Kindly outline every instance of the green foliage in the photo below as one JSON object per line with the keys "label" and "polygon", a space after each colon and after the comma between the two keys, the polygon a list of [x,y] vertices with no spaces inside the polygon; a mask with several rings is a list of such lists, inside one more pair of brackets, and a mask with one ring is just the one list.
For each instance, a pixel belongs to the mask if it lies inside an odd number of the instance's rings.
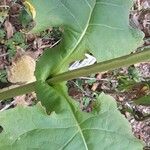
{"label": "green foliage", "polygon": [[0,114],[0,125],[2,126],[3,130],[0,136],[0,149],[8,149],[17,150],[34,149],[53,150],[62,149],[69,150],[73,149],[90,150],[97,150],[101,149],[112,150],[142,150],[142,143],[133,136],[128,122],[124,117],[117,109],[116,104],[113,98],[104,94],[100,95],[93,106],[93,111],[90,113],[81,112],[78,107],[68,95],[66,86],[62,83],[50,85],[47,84],[46,80],[60,73],[67,71],[69,63],[84,56],[84,52],[90,52],[96,57],[98,62],[118,57],[129,53],[142,43],[142,33],[130,27],[128,19],[129,13],[129,9],[132,5],[131,0],[77,0],[58,1],[54,0],[44,0],[40,2],[36,0],[29,0],[37,12],[35,18],[36,26],[33,30],[33,32],[37,32],[42,31],[51,26],[57,27],[61,27],[63,32],[61,43],[54,48],[45,50],[44,53],[37,64],[35,75],[37,80],[36,85],[36,90],[37,98],[46,109],[39,105],[37,105],[31,108],[27,107],[19,107],[12,110],[9,110]]}
{"label": "green foliage", "polygon": [[54,39],[57,41],[61,39],[62,37],[62,33],[58,27],[55,27],[53,28],[49,31],[44,31],[40,33],[40,37],[41,36],[45,39],[53,38]]}
{"label": "green foliage", "polygon": [[117,89],[120,91],[128,91],[132,89],[133,87],[141,82],[141,84],[143,80],[140,73],[138,69],[133,66],[129,66],[131,67],[128,67],[128,74],[124,75],[119,75],[121,76],[117,77],[119,82]]}
{"label": "green foliage", "polygon": [[7,82],[7,74],[6,70],[0,70],[0,82],[5,82],[3,83]]}
{"label": "green foliage", "polygon": [[0,43],[6,46],[6,47],[8,54],[8,59],[10,60],[14,57],[16,53],[17,47],[18,46],[24,49],[28,48],[27,47],[26,43],[25,36],[22,32],[16,32],[13,36],[12,38],[8,39],[6,39],[6,33],[5,31],[1,29],[0,32]]}
{"label": "green foliage", "polygon": [[18,46],[25,49],[26,47],[26,43],[24,34],[20,32],[16,32],[13,36],[12,38],[11,38],[6,41],[5,42],[4,44],[6,45],[8,53],[10,54],[8,56],[9,58],[10,61],[11,59],[16,53],[16,48],[17,50],[16,46]]}
{"label": "green foliage", "polygon": [[132,89],[136,84],[136,80],[135,82],[134,80],[129,78],[130,77],[126,75],[124,76],[119,76],[118,79],[119,84],[118,85],[117,89],[120,91],[128,91]]}
{"label": "green foliage", "polygon": [[128,69],[129,78],[133,79],[135,82],[140,82],[141,80],[141,75],[138,69],[133,66],[130,66]]}
{"label": "green foliage", "polygon": [[22,26],[24,31],[26,32],[29,31],[34,27],[33,20],[30,14],[23,8],[22,9],[19,15],[19,20]]}
{"label": "green foliage", "polygon": [[[3,128],[0,138],[0,149],[11,150],[20,150],[33,149],[48,150],[67,149],[69,150],[74,149],[88,150],[86,149],[93,150],[105,149],[108,150],[125,150],[142,149],[142,145],[132,136],[131,129],[127,121],[120,113],[117,109],[116,104],[113,98],[104,94],[101,94],[98,99],[98,103],[100,103],[97,109],[97,112],[88,114],[80,111],[71,103],[69,104],[64,96],[57,94],[59,93],[47,85],[41,84],[40,85],[46,88],[40,87],[47,93],[47,90],[52,93],[51,98],[58,99],[57,105],[54,106],[56,107],[51,109],[56,112],[53,112],[49,115],[47,115],[43,107],[39,104],[31,108],[27,107],[19,107],[9,111],[7,111],[0,115],[0,121]],[[43,93],[44,98],[46,98],[49,102],[49,94],[45,94]],[[69,99],[71,98],[67,97],[68,101]],[[117,143],[114,144],[115,140]],[[13,118],[15,115],[15,119]],[[56,106],[59,105],[59,107]]]}
{"label": "green foliage", "polygon": [[20,32],[16,32],[13,37],[12,39],[14,43],[15,41],[15,44],[19,44],[17,45],[24,43],[25,43],[25,38],[24,34]]}
{"label": "green foliage", "polygon": [[134,101],[135,104],[141,105],[150,106],[150,95],[146,95],[146,96],[141,97],[135,100]]}
{"label": "green foliage", "polygon": [[82,99],[82,103],[85,108],[87,108],[89,106],[91,99],[87,97],[85,97]]}
{"label": "green foliage", "polygon": [[0,30],[0,41],[4,39],[5,35],[5,31],[1,29]]}
{"label": "green foliage", "polygon": [[6,9],[4,9],[0,11],[0,28],[1,26],[5,20],[8,15],[8,10]]}
{"label": "green foliage", "polygon": [[5,44],[7,48],[7,52],[10,54],[8,56],[9,58],[10,61],[11,59],[16,53],[16,48],[14,43],[12,39],[10,39],[6,41]]}

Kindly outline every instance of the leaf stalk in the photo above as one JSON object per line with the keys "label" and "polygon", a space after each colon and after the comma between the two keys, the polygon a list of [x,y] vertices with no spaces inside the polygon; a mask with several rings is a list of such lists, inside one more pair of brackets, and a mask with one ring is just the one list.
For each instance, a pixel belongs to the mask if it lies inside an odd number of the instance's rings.
{"label": "leaf stalk", "polygon": [[[47,80],[48,84],[53,85],[51,84],[56,84],[60,82],[66,81],[77,78],[79,77],[88,75],[94,73],[100,72],[104,72],[110,70],[116,69],[122,67],[126,67],[130,65],[147,61],[150,61],[150,48],[145,48],[143,51],[135,53],[117,58],[102,62],[89,66],[78,69],[71,71],[65,72],[61,74],[59,74]],[[10,87],[0,90],[0,100],[8,99],[9,98],[20,95],[28,93],[35,91],[35,89],[36,81],[28,84],[16,87]]]}

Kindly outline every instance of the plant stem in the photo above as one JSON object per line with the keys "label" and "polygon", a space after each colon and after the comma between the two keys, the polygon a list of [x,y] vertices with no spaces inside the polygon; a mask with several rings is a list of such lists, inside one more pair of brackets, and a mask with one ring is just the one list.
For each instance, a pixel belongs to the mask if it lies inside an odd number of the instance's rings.
{"label": "plant stem", "polygon": [[[124,67],[134,64],[147,61],[150,61],[150,48],[146,48],[146,49],[140,52],[132,54],[117,58],[102,62],[89,66],[78,69],[71,71],[65,72],[61,74],[59,74],[48,80],[46,81],[50,84],[54,84],[65,81],[73,79],[81,76],[85,76],[90,74],[93,73],[102,72],[115,69],[117,68]],[[29,93],[35,90],[35,86],[36,82],[34,82],[25,85],[13,88],[13,87],[0,90],[0,100],[1,100],[24,94]]]}
{"label": "plant stem", "polygon": [[112,70],[117,68],[124,67],[138,63],[146,61],[150,61],[150,47],[148,50],[148,48],[140,52],[124,56],[117,58],[102,62],[89,66],[74,70],[73,71],[65,72],[56,76],[55,76],[47,81],[49,84],[53,84],[56,83],[73,79],[79,77],[88,75],[92,73],[103,72],[110,70]]}
{"label": "plant stem", "polygon": [[20,95],[21,95],[35,91],[35,83],[37,82],[33,82],[25,85],[19,86],[11,86],[0,90],[0,100],[4,100],[10,98]]}

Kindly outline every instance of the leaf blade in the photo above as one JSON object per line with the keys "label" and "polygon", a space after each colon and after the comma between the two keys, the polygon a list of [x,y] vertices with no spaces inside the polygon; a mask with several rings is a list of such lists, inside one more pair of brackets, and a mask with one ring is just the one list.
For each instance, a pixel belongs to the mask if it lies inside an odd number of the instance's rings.
{"label": "leaf blade", "polygon": [[[67,65],[71,62],[84,56],[84,52],[89,52],[93,53],[96,58],[98,62],[107,60],[128,54],[142,44],[143,34],[139,31],[129,26],[129,10],[132,5],[132,0],[123,1],[125,0],[106,1],[94,0],[93,1],[89,0],[78,0],[80,1],[70,0],[65,1],[59,0],[56,1],[52,0],[44,0],[42,4],[39,7],[39,3],[35,0],[29,0],[35,8],[37,12],[37,16],[35,19],[37,25],[32,32],[38,32],[47,28],[51,26],[58,26],[62,27],[64,31],[62,40],[60,45],[53,49],[49,49],[43,57],[45,57],[45,63],[41,65],[49,64],[49,68],[48,66],[47,69],[42,69],[39,61],[38,67],[39,66],[36,72],[37,76],[43,80],[47,78],[50,72],[51,76],[61,73],[67,70]],[[44,71],[48,69],[50,71]],[[54,61],[55,63],[55,68],[54,65]]]}
{"label": "leaf blade", "polygon": [[[37,148],[44,149],[42,150],[51,149],[55,150],[58,149],[62,149],[66,150],[79,148],[85,150],[99,150],[99,148],[104,149],[111,149],[113,150],[120,149],[124,150],[129,149],[129,150],[136,149],[142,149],[142,144],[132,135],[131,128],[126,120],[120,113],[116,108],[116,104],[113,98],[104,94],[99,97],[98,103],[101,104],[99,109],[97,109],[97,112],[88,114],[89,113],[82,112],[73,104],[68,103],[68,107],[64,107],[59,113],[57,110],[49,115],[47,115],[43,107],[39,104],[31,108],[29,107],[18,107],[14,109],[1,113],[0,118],[0,124],[4,129],[0,136],[0,149],[5,148],[6,150],[12,148],[12,150],[21,150]],[[60,101],[69,101],[70,98],[65,97],[65,91],[64,96]],[[11,118],[15,115],[15,119]],[[67,98],[69,100],[64,100]]]}
{"label": "leaf blade", "polygon": [[[67,96],[65,90],[62,94],[63,88],[59,85],[53,87],[53,90],[48,92],[53,92],[55,96],[48,97],[50,96],[45,95],[45,92],[42,92],[40,98],[46,101],[49,101],[50,106],[54,104],[56,99],[60,99],[62,105],[57,106],[50,111],[52,111],[50,115],[47,115],[44,108],[40,105],[35,106],[31,108],[29,107],[18,107],[14,109],[4,112],[0,114],[0,124],[4,129],[0,136],[0,149],[5,148],[6,150],[10,148],[10,147],[14,150],[20,150],[37,148],[38,149],[49,149],[49,147],[54,150],[57,149],[64,149],[66,150],[78,148],[88,150],[89,149],[99,150],[100,146],[102,150],[111,148],[112,150],[121,149],[125,150],[128,149],[142,149],[142,144],[132,135],[131,128],[128,122],[125,118],[118,110],[114,99],[107,95],[101,94],[97,102],[97,111],[92,113],[88,113],[82,112],[74,105],[71,99]],[[60,93],[62,93],[60,97],[58,92],[54,93],[57,88],[61,88]],[[50,87],[41,85],[41,86],[46,92],[45,87],[48,91]],[[14,120],[12,116],[15,116],[15,120]],[[38,83],[41,84],[46,84],[44,83]],[[60,109],[58,112],[58,108]]]}

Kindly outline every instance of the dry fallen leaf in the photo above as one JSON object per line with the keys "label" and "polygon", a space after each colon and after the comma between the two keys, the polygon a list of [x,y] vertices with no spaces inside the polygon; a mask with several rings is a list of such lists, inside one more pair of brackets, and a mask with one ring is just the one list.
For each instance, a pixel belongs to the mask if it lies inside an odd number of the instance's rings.
{"label": "dry fallen leaf", "polygon": [[[93,84],[91,89],[92,91],[96,91],[96,90],[98,87],[100,83],[98,82],[97,82]],[[98,73],[96,77],[97,80],[100,80],[102,77],[102,73]]]}
{"label": "dry fallen leaf", "polygon": [[7,35],[7,39],[9,39],[13,36],[13,32],[14,33],[12,24],[7,20],[6,20],[4,24],[4,27],[6,31]]}
{"label": "dry fallen leaf", "polygon": [[28,106],[28,104],[25,100],[26,95],[21,95],[23,96],[17,96],[13,99],[16,99],[14,101],[14,105],[21,106]]}
{"label": "dry fallen leaf", "polygon": [[29,94],[26,94],[19,96],[14,97],[13,105],[14,104],[16,106],[29,106],[33,104],[36,100],[36,94],[33,92]]}
{"label": "dry fallen leaf", "polygon": [[13,83],[27,83],[35,81],[35,78],[34,73],[36,64],[34,59],[28,55],[23,55],[13,61],[11,66],[10,67],[7,72],[8,74],[8,80]]}

